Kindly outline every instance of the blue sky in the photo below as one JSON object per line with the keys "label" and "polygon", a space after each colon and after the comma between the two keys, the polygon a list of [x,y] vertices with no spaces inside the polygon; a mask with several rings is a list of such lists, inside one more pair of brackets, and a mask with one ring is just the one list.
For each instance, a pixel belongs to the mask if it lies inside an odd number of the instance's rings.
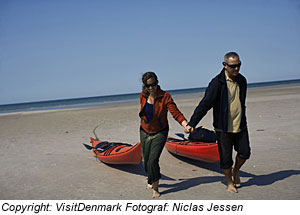
{"label": "blue sky", "polygon": [[300,0],[271,0],[267,1],[253,0],[237,1],[229,0],[225,1],[187,0],[76,0],[48,0],[43,1],[33,0],[0,0],[0,104],[96,96],[139,92],[141,88],[141,77],[143,72],[152,71],[157,73],[162,88],[166,90],[199,87],[205,87],[209,82],[222,68],[221,63],[226,52],[235,51],[239,53],[242,61],[241,73],[245,75],[249,83],[293,79],[300,79]]}

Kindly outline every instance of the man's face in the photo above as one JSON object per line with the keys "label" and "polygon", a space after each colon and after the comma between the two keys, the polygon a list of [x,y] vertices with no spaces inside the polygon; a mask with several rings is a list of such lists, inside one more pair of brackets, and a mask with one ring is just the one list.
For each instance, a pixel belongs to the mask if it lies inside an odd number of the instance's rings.
{"label": "man's face", "polygon": [[232,58],[234,57],[230,57],[229,59],[228,57],[228,62],[226,63],[224,63],[224,67],[227,72],[228,76],[231,78],[235,78],[239,73],[240,68],[241,64],[240,59],[238,57]]}

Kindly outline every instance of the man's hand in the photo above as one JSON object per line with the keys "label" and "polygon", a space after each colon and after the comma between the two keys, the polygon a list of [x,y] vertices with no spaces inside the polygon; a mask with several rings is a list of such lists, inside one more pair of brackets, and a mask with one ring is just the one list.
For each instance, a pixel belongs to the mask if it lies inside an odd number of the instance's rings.
{"label": "man's hand", "polygon": [[194,131],[194,128],[188,125],[187,125],[184,130],[185,133],[190,133]]}

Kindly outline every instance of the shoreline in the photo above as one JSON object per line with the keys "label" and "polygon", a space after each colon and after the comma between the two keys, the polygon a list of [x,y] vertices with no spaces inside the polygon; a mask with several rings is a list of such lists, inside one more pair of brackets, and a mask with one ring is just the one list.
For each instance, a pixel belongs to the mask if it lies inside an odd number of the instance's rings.
{"label": "shoreline", "polygon": [[[47,113],[65,111],[81,110],[94,109],[105,107],[109,108],[118,106],[119,107],[125,106],[128,105],[135,105],[139,103],[137,102],[128,102],[130,103],[113,104],[109,104],[91,105],[90,107],[88,103],[87,106],[77,107],[73,107],[57,108],[42,110],[33,110],[19,111],[4,113],[0,113],[0,117],[5,116],[21,114],[27,115],[28,114]],[[250,87],[248,90],[247,94],[262,91],[271,90],[276,89],[276,90],[280,89],[287,90],[295,87],[300,86],[300,83],[292,83],[290,84],[284,84],[265,86]],[[195,98],[204,97],[203,96],[205,92],[201,92],[197,93],[190,93],[186,94],[172,95],[172,96],[175,101]]]}

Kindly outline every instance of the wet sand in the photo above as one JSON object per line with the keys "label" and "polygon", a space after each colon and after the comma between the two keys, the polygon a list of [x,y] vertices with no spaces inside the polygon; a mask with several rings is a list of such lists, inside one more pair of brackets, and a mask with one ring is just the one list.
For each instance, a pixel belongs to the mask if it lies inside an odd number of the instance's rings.
{"label": "wet sand", "polygon": [[[73,199],[112,199],[130,200],[151,199],[152,192],[146,189],[146,175],[141,165],[107,165],[96,160],[92,152],[85,149],[81,143],[89,143],[89,137],[93,135],[92,131],[98,125],[96,132],[98,137],[102,140],[134,144],[139,141],[139,120],[138,116],[139,104],[117,105],[65,110],[26,112],[0,115],[0,199]],[[162,177],[160,188],[162,195],[160,199],[166,200],[215,199],[300,199],[300,108],[300,85],[288,85],[282,86],[257,88],[249,89],[247,97],[247,116],[252,152],[250,160],[243,166],[241,174],[242,186],[237,194],[233,194],[226,191],[225,180],[218,163],[211,164],[175,156],[164,149],[160,161]],[[203,94],[196,94],[185,99],[175,99],[176,103],[185,116],[189,119],[194,109],[200,100]],[[182,127],[169,115],[170,136],[183,131]],[[212,112],[211,110],[199,124],[212,129]]]}

